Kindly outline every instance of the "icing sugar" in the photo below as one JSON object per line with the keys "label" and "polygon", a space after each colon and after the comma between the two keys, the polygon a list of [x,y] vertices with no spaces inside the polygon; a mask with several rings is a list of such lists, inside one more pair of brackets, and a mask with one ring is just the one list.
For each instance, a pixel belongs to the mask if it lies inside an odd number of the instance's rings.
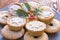
{"label": "icing sugar", "polygon": [[15,10],[22,8],[21,7],[17,5],[13,5],[9,7],[12,9]]}
{"label": "icing sugar", "polygon": [[38,8],[38,6],[41,6],[36,2],[31,1],[27,3],[32,7],[34,7]]}
{"label": "icing sugar", "polygon": [[22,8],[18,5],[13,5],[9,7],[9,10],[10,14],[15,15],[17,15],[15,13],[17,12],[15,10],[21,9]]}
{"label": "icing sugar", "polygon": [[39,21],[34,21],[30,22],[26,24],[26,28],[29,30],[36,31],[41,31],[45,29],[46,27],[47,26],[43,23]]}
{"label": "icing sugar", "polygon": [[51,7],[47,6],[42,6],[40,7],[44,10],[47,10],[50,11],[48,10],[53,11]]}
{"label": "icing sugar", "polygon": [[25,19],[17,17],[13,17],[15,18],[11,18],[9,21],[10,24],[14,26],[20,26],[25,24]]}
{"label": "icing sugar", "polygon": [[43,17],[49,17],[54,15],[54,13],[47,11],[43,11],[43,12],[39,14]]}

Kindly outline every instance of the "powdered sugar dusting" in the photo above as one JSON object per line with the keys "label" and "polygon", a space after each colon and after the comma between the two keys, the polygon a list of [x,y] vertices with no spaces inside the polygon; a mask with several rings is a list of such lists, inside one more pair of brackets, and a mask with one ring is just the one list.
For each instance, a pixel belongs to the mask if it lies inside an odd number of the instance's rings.
{"label": "powdered sugar dusting", "polygon": [[25,24],[26,23],[25,19],[18,17],[13,17],[15,18],[11,18],[9,21],[10,24],[14,26],[20,26]]}
{"label": "powdered sugar dusting", "polygon": [[27,3],[32,7],[38,8],[39,5],[40,7],[39,3],[31,1]]}
{"label": "powdered sugar dusting", "polygon": [[49,11],[43,11],[43,12],[39,14],[43,17],[50,17],[54,15],[55,14]]}
{"label": "powdered sugar dusting", "polygon": [[21,7],[17,5],[12,5],[10,8],[14,10],[20,9]]}
{"label": "powdered sugar dusting", "polygon": [[28,23],[27,22],[26,27],[27,29],[33,31],[41,31],[45,29],[46,27],[47,26],[43,23],[39,21],[33,21]]}

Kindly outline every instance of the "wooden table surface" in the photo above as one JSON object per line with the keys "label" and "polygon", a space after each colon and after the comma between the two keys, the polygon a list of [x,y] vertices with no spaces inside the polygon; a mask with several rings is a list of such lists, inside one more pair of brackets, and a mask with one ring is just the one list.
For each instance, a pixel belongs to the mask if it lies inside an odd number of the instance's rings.
{"label": "wooden table surface", "polygon": [[[49,38],[49,40],[60,40],[60,31],[52,35],[48,34]],[[3,25],[0,25],[0,40],[9,40],[5,38],[1,35],[1,30]],[[58,13],[56,13],[56,15],[55,19],[56,19],[60,20],[60,14]],[[6,7],[2,9],[0,9],[0,11],[9,9]],[[18,39],[19,40],[23,40],[23,36],[22,38]]]}

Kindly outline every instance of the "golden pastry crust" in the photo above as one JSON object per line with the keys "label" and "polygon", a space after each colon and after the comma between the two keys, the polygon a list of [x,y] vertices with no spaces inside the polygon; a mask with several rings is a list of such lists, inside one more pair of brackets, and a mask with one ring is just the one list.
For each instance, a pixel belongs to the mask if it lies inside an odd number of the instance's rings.
{"label": "golden pastry crust", "polygon": [[55,33],[60,30],[60,21],[59,21],[55,19],[54,18],[50,24],[47,24],[47,26],[45,30],[47,33]]}
{"label": "golden pastry crust", "polygon": [[12,32],[9,28],[7,24],[1,31],[2,34],[5,38],[10,39],[16,39],[20,38],[24,35],[24,31],[25,32],[23,28],[22,29],[22,30],[18,32],[13,31]]}
{"label": "golden pastry crust", "polygon": [[36,38],[34,38],[34,36],[29,35],[27,31],[26,34],[24,36],[24,40],[49,40],[48,37],[49,36],[45,33],[44,33],[40,36]]}
{"label": "golden pastry crust", "polygon": [[10,16],[11,18],[11,16],[8,11],[0,11],[0,23],[3,24],[7,24],[7,20]]}
{"label": "golden pastry crust", "polygon": [[52,11],[53,12],[52,8],[48,6],[41,6],[41,9],[44,11]]}
{"label": "golden pastry crust", "polygon": [[[44,11],[38,15],[38,19],[43,22],[47,24],[51,22],[55,16],[55,14],[53,12],[49,11]],[[45,14],[46,13],[48,14]]]}
{"label": "golden pastry crust", "polygon": [[43,22],[37,21],[30,21],[32,22],[28,22],[26,25],[26,29],[27,29],[29,34],[34,36],[38,36],[42,35],[43,32],[46,27],[46,26]]}
{"label": "golden pastry crust", "polygon": [[35,32],[28,30],[29,35],[34,36],[41,36],[42,35],[44,31],[39,31]]}
{"label": "golden pastry crust", "polygon": [[22,9],[20,3],[15,3],[11,4],[8,8],[10,8],[8,10],[11,15],[16,16],[16,10],[21,9]]}
{"label": "golden pastry crust", "polygon": [[25,25],[26,24],[26,20],[24,18],[18,17],[10,17],[12,18],[8,18],[7,23],[8,24],[10,29],[14,31],[18,31],[22,29]]}

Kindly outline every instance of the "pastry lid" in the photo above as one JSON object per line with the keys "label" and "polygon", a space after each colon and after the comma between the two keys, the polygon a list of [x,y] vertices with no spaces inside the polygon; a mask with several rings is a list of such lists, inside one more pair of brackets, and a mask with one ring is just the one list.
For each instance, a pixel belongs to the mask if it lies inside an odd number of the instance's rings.
{"label": "pastry lid", "polygon": [[36,21],[30,21],[32,22],[28,22],[26,25],[26,28],[31,31],[42,31],[46,28],[46,24],[42,23],[44,22]]}
{"label": "pastry lid", "polygon": [[40,15],[37,15],[44,18],[48,18],[55,15],[53,12],[49,11],[44,11],[38,14]]}
{"label": "pastry lid", "polygon": [[24,18],[18,17],[11,17],[13,18],[8,18],[7,23],[11,26],[19,27],[25,25],[26,21]]}

